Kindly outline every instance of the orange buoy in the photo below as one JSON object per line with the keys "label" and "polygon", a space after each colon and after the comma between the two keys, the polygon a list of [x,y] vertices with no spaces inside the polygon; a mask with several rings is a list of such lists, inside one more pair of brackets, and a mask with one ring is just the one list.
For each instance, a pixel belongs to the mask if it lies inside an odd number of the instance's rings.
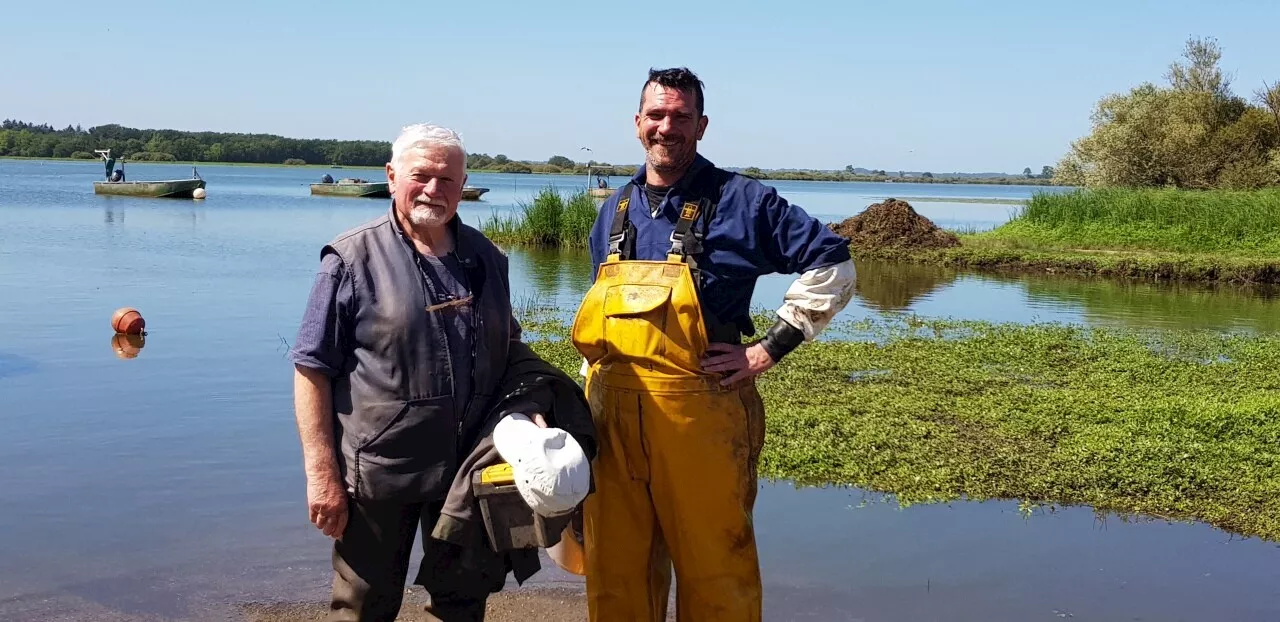
{"label": "orange buoy", "polygon": [[141,315],[136,309],[129,307],[125,307],[115,311],[112,317],[112,326],[116,333],[135,335],[143,334],[145,326],[145,321]]}
{"label": "orange buoy", "polygon": [[133,359],[138,355],[145,344],[145,337],[140,334],[134,334],[116,333],[111,340],[112,348],[118,358],[125,359]]}

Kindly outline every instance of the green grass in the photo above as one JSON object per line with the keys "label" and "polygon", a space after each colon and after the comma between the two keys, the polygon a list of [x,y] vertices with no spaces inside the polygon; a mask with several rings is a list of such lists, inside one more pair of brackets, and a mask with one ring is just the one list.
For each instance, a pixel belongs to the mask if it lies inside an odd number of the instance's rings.
{"label": "green grass", "polygon": [[1063,194],[1036,194],[1008,223],[987,232],[959,231],[961,247],[904,252],[896,250],[853,248],[854,254],[862,258],[904,260],[967,269],[994,271],[1063,273],[1154,281],[1188,281],[1263,284],[1280,284],[1280,189],[1249,191],[1194,191],[1163,189],[1109,189],[1079,190]]}
{"label": "green grass", "polygon": [[1194,253],[1223,253],[1280,257],[1280,189],[1249,191],[1192,191],[1168,189],[1112,189],[1078,190],[1063,194],[1036,194],[1010,222],[984,236],[993,240],[1042,248],[1136,250]]}
{"label": "green grass", "polygon": [[506,215],[495,213],[482,224],[482,232],[496,243],[559,248],[578,248],[586,246],[597,212],[595,201],[583,189],[566,196],[551,187],[545,187],[530,201],[518,202],[518,213]]}
{"label": "green grass", "polygon": [[1251,285],[1280,283],[1280,255],[1273,258],[1242,255],[1140,251],[1068,250],[1022,246],[992,239],[984,234],[960,235],[962,245],[954,248],[916,251],[907,253],[852,249],[859,258],[902,260],[954,268],[998,272],[1068,274],[1148,281],[1214,282]]}
{"label": "green grass", "polygon": [[[830,327],[829,332],[855,338],[807,343],[760,379],[766,405],[768,433],[760,467],[763,476],[813,484],[853,485],[894,495],[903,504],[969,499],[1019,499],[1026,505],[1087,504],[1100,511],[1207,522],[1235,533],[1280,540],[1280,373],[1280,336],[1249,337],[1208,332],[1095,329],[1058,325],[999,325],[976,322],[922,321],[906,319]],[[560,327],[542,318],[534,348],[567,372],[576,374],[579,360]]]}

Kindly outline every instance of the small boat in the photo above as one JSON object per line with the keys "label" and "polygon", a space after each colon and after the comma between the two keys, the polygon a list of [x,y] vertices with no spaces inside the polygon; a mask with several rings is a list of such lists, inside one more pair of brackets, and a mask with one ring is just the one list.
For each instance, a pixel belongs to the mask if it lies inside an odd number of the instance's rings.
{"label": "small boat", "polygon": [[[609,186],[609,178],[614,172],[612,167],[602,167],[592,171],[593,166],[589,163],[587,168],[588,170],[588,186],[587,190],[590,197],[598,199],[605,199],[612,195],[615,190]],[[594,175],[594,183],[590,182]]]}
{"label": "small boat", "polygon": [[205,188],[205,181],[200,179],[181,180],[94,182],[94,194],[165,198],[193,198],[196,190]]}
{"label": "small boat", "polygon": [[124,160],[120,159],[121,168],[115,169],[116,158],[110,157],[110,150],[95,150],[104,160],[106,171],[106,180],[94,182],[94,194],[142,197],[169,198],[194,198],[197,190],[203,190],[206,184],[193,166],[192,179],[143,181],[125,181]]}
{"label": "small boat", "polygon": [[363,179],[353,178],[345,178],[334,181],[326,174],[323,182],[310,184],[310,192],[314,195],[320,195],[350,197],[379,198],[387,198],[391,196],[388,182],[371,182]]}
{"label": "small boat", "polygon": [[483,194],[489,191],[488,188],[468,186],[464,186],[462,193],[462,200],[479,200]]}

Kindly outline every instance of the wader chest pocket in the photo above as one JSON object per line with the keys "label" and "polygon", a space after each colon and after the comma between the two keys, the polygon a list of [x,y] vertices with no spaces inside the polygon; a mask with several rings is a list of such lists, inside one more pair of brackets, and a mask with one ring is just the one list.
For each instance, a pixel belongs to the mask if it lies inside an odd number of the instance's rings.
{"label": "wader chest pocket", "polygon": [[620,357],[638,362],[660,358],[665,351],[664,343],[670,306],[671,287],[660,285],[625,284],[612,287],[606,291],[603,307],[605,337],[610,351]]}

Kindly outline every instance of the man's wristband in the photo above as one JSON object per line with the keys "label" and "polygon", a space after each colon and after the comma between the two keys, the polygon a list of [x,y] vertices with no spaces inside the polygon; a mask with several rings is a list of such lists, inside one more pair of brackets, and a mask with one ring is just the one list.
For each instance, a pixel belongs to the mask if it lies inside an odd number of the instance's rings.
{"label": "man's wristband", "polygon": [[775,324],[768,330],[760,343],[764,349],[776,364],[786,355],[803,343],[804,335],[802,331],[779,318]]}

